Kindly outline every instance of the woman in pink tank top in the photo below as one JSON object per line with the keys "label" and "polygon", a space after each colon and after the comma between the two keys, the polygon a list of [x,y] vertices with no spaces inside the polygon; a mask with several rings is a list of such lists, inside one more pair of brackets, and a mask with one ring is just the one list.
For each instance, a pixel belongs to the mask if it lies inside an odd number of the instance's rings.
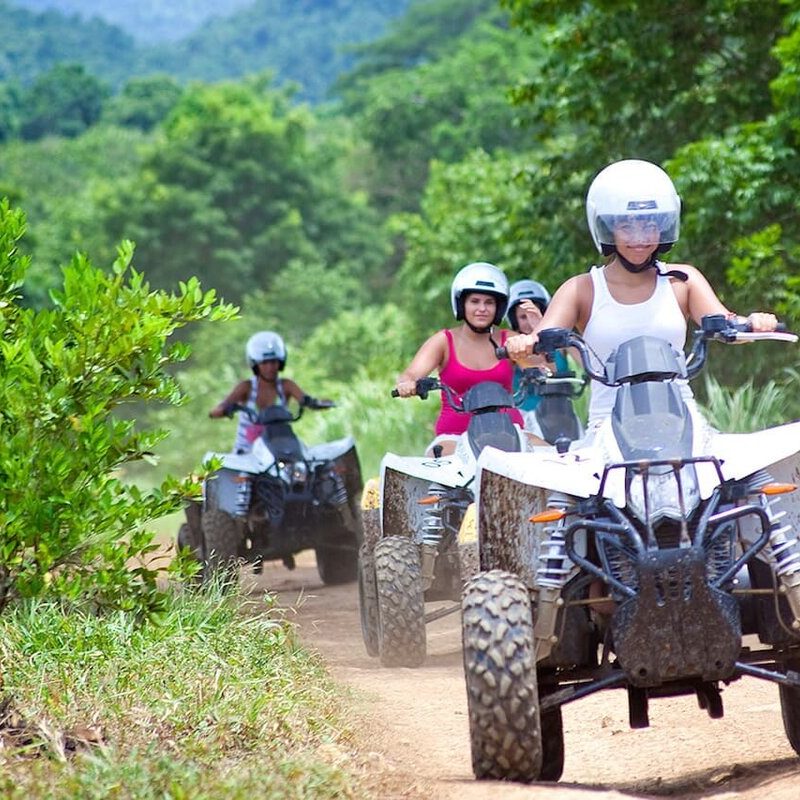
{"label": "woman in pink tank top", "polygon": [[[409,397],[415,394],[417,380],[438,369],[440,380],[460,397],[472,386],[485,381],[499,382],[511,393],[513,376],[513,365],[507,360],[498,361],[491,335],[493,327],[504,317],[508,301],[508,283],[502,271],[492,264],[477,261],[462,268],[456,276],[451,287],[451,303],[455,317],[463,323],[459,327],[438,331],[423,344],[408,367],[398,378],[396,387],[400,397]],[[471,415],[454,411],[443,398],[441,411],[436,423],[435,430],[437,436],[447,435],[455,437],[466,431]],[[514,422],[522,426],[522,415],[515,408],[509,412]],[[442,443],[444,454],[454,451],[454,442]],[[502,330],[498,344],[505,344],[507,332]]]}

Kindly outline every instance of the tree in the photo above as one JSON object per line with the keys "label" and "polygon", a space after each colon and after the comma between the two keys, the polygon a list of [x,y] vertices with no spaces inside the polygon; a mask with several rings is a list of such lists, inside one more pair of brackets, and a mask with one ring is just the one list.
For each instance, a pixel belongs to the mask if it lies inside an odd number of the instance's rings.
{"label": "tree", "polygon": [[153,548],[153,534],[144,528],[154,519],[177,510],[189,486],[170,479],[153,492],[142,492],[119,477],[123,465],[145,458],[166,432],[137,429],[135,419],[124,419],[117,413],[131,403],[154,402],[179,403],[183,395],[165,368],[187,356],[186,345],[166,343],[173,333],[192,321],[228,319],[234,310],[217,304],[213,292],[203,293],[196,279],[189,279],[175,295],[151,291],[142,274],[130,269],[133,245],[124,242],[110,272],[97,269],[80,255],[64,270],[63,288],[54,295],[54,307],[37,311],[19,306],[17,297],[29,263],[18,256],[17,245],[24,228],[24,216],[0,202],[0,300],[4,309],[0,339],[0,480],[4,489],[0,497],[0,610],[15,598],[52,595],[68,600],[147,611],[157,609],[161,595],[156,585],[156,572],[141,561]]}
{"label": "tree", "polygon": [[152,75],[144,77],[131,79],[107,106],[105,117],[111,123],[126,127],[134,127],[144,131],[149,131],[164,120],[180,99],[183,90],[174,79],[166,75]]}
{"label": "tree", "polygon": [[29,91],[24,94],[22,102],[23,109],[20,130],[22,137],[29,140],[35,140],[51,134],[72,137],[80,134],[99,120],[103,109],[103,105],[110,92],[107,86],[86,72],[81,64],[59,64],[38,78]]}
{"label": "tree", "polygon": [[316,121],[306,109],[291,106],[287,93],[270,89],[268,80],[262,77],[237,84],[197,85],[188,89],[164,125],[164,138],[156,141],[145,158],[141,172],[128,182],[123,192],[110,193],[103,213],[110,239],[135,238],[145,263],[154,265],[151,277],[163,287],[196,273],[233,301],[258,288],[268,288],[273,278],[293,260],[330,265],[345,262],[355,276],[376,268],[386,251],[376,214],[368,208],[365,198],[348,192],[337,180],[335,146],[317,144],[312,135]]}

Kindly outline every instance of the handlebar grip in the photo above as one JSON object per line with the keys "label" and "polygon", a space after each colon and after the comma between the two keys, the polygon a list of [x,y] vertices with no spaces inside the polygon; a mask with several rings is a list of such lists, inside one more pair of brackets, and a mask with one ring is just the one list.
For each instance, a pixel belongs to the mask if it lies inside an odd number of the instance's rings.
{"label": "handlebar grip", "polygon": [[400,396],[400,395],[397,389],[392,389],[391,392],[391,397],[396,398]]}
{"label": "handlebar grip", "polygon": [[498,360],[508,359],[509,355],[506,347],[504,346],[499,346],[495,348],[495,354]]}

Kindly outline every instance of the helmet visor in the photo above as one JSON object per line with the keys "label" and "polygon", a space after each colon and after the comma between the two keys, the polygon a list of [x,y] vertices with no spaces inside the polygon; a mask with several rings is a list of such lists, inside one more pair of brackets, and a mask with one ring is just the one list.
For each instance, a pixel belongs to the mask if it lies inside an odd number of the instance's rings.
{"label": "helmet visor", "polygon": [[597,218],[597,233],[600,244],[616,245],[617,239],[623,237],[628,243],[653,243],[653,245],[671,245],[677,241],[679,233],[679,216],[675,213],[651,213],[642,212],[618,215],[604,215]]}

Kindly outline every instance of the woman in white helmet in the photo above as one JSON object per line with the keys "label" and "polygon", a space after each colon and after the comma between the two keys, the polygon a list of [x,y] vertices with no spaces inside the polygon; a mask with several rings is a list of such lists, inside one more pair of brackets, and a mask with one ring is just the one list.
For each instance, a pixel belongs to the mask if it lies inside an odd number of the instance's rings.
{"label": "woman in white helmet", "polygon": [[[462,322],[458,327],[441,330],[431,336],[420,348],[407,368],[398,376],[396,388],[401,398],[415,395],[417,380],[438,371],[440,380],[460,396],[473,386],[484,381],[500,382],[510,393],[512,387],[513,369],[509,361],[496,359],[495,346],[505,344],[508,331],[501,331],[498,340],[491,335],[494,328],[504,318],[509,298],[509,289],[506,277],[498,267],[486,262],[474,262],[463,267],[456,275],[451,286],[451,306],[456,320]],[[471,415],[454,411],[446,402],[442,402],[442,407],[435,426],[436,437],[430,446],[441,444],[443,454],[453,453],[457,437],[466,430]],[[513,408],[511,414],[513,421],[522,426],[522,416]]]}
{"label": "woman in white helmet", "polygon": [[[705,314],[735,315],[724,306],[700,271],[689,264],[672,265],[670,269],[657,258],[678,240],[680,219],[680,200],[669,176],[658,166],[646,161],[631,159],[613,163],[599,173],[590,186],[586,200],[587,221],[592,238],[597,248],[607,259],[604,265],[592,267],[589,273],[570,278],[557,290],[543,318],[532,333],[510,338],[507,347],[511,357],[523,363],[529,358],[539,330],[554,327],[577,328],[602,363],[624,341],[638,335],[652,335],[668,340],[679,353],[684,349],[689,317],[698,323]],[[610,414],[616,390],[593,381],[589,414],[589,428]],[[755,331],[773,331],[778,321],[771,313],[752,313],[748,318]],[[687,398],[692,396],[687,383],[681,388]]]}
{"label": "woman in white helmet", "polygon": [[[282,337],[273,331],[260,331],[251,336],[246,345],[246,357],[253,374],[251,378],[239,382],[227,396],[208,413],[211,418],[230,416],[234,404],[244,405],[255,410],[260,410],[273,405],[286,405],[290,398],[307,407],[317,402],[308,395],[292,380],[278,375],[286,365],[287,351]],[[253,443],[263,431],[262,426],[254,425],[246,414],[241,411],[233,451],[239,453],[249,452]]]}

